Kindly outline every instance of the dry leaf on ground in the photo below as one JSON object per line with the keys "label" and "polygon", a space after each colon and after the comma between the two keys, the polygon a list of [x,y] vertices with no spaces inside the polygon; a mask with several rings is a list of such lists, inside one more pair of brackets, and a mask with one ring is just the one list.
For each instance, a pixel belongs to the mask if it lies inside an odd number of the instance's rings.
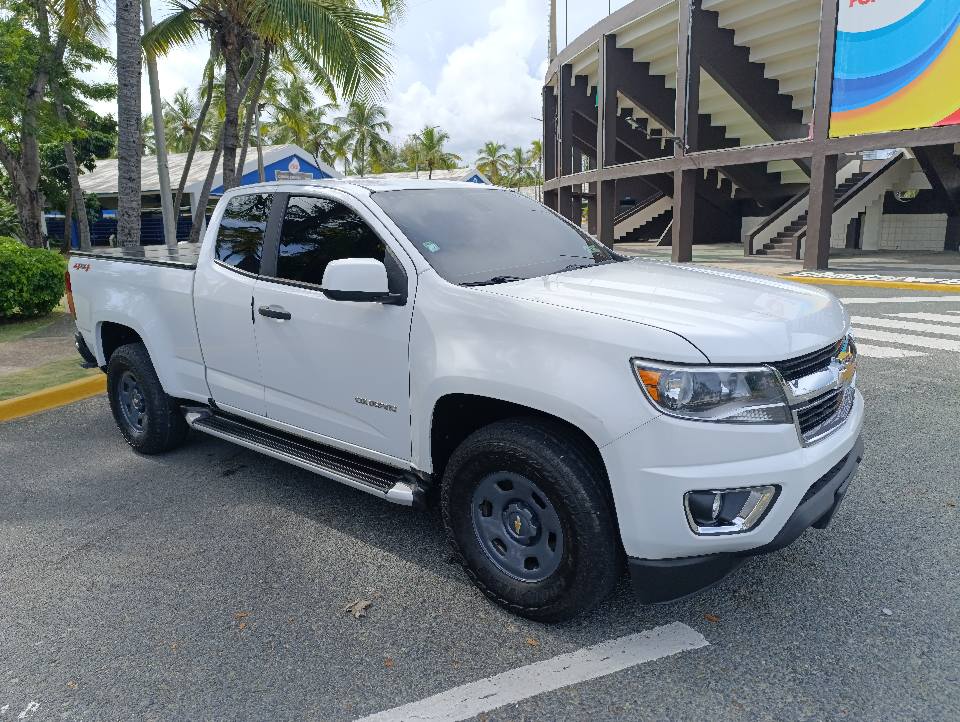
{"label": "dry leaf on ground", "polygon": [[372,602],[368,600],[360,599],[351,604],[346,605],[342,611],[350,614],[356,619],[367,616],[366,610],[371,606]]}

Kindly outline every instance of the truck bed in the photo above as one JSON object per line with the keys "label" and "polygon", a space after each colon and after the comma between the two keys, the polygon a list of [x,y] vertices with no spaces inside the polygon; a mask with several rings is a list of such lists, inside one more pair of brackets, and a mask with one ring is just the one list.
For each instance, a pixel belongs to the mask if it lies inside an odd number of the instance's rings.
{"label": "truck bed", "polygon": [[88,251],[71,251],[71,257],[91,257],[106,260],[173,267],[188,269],[195,269],[197,264],[201,244],[182,243],[175,250],[162,246],[124,247],[96,247]]}

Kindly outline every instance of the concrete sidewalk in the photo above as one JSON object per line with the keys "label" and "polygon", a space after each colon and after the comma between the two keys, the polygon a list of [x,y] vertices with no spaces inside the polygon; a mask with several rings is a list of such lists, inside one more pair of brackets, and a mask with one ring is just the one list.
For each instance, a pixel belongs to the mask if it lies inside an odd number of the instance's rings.
{"label": "concrete sidewalk", "polygon": [[[884,277],[905,278],[909,277],[924,278],[941,281],[960,280],[960,253],[952,252],[931,253],[927,252],[899,252],[895,251],[867,252],[839,250],[832,253],[830,260],[830,273],[838,274],[874,275]],[[803,270],[802,261],[758,256],[745,257],[741,244],[694,245],[693,252],[695,264],[756,273],[773,276],[782,276],[798,273]],[[616,250],[624,254],[669,261],[671,256],[671,247],[659,247],[654,243],[617,244]]]}

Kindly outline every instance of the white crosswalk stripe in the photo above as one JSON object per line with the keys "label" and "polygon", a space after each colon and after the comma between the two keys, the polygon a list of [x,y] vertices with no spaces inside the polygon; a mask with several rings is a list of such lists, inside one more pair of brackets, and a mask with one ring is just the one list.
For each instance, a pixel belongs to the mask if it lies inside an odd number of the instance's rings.
{"label": "white crosswalk stripe", "polygon": [[952,340],[898,333],[859,326],[854,328],[854,334],[857,339],[864,339],[874,341],[880,341],[935,350],[950,351],[960,353],[960,340]]}
{"label": "white crosswalk stripe", "polygon": [[909,358],[924,357],[928,355],[918,351],[858,343],[857,347],[859,355],[870,358],[879,358],[883,359],[890,358]]}
{"label": "white crosswalk stripe", "polygon": [[960,312],[955,312],[957,315],[944,314],[924,313],[909,313],[887,314],[893,318],[900,318],[934,322],[951,323],[960,323]]}
{"label": "white crosswalk stripe", "polygon": [[[960,326],[950,326],[938,324],[914,322],[889,318],[881,318],[854,316],[850,318],[854,324],[916,332],[937,334],[949,336],[960,336]],[[960,318],[953,320],[957,322]]]}

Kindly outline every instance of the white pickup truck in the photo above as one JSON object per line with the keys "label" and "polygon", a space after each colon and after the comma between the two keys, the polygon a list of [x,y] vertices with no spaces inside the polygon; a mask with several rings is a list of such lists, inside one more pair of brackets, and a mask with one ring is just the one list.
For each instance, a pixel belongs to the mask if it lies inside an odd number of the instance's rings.
{"label": "white pickup truck", "polygon": [[486,595],[517,614],[543,621],[565,620],[599,603],[614,588],[627,561],[637,594],[647,603],[675,599],[718,581],[747,557],[784,547],[812,526],[822,528],[830,521],[861,461],[864,403],[856,385],[856,351],[844,307],[828,292],[769,278],[620,257],[542,205],[508,191],[468,183],[355,181],[266,184],[231,190],[220,200],[199,248],[107,250],[73,254],[70,271],[80,351],[107,373],[109,403],[121,433],[138,453],[159,454],[183,443],[190,429],[224,439],[400,505],[415,506],[438,499],[449,542],[471,578]]}

